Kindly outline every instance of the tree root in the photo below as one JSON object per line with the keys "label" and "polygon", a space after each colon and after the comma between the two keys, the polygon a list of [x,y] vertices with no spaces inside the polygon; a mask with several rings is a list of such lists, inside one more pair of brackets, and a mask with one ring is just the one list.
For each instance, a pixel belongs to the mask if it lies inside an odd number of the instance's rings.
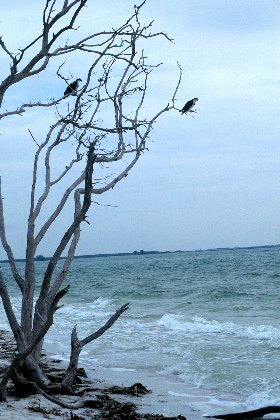
{"label": "tree root", "polygon": [[[60,360],[50,361],[44,360],[40,362],[39,367],[44,375],[52,382],[47,385],[36,385],[22,364],[18,364],[17,368],[13,370],[13,379],[14,385],[9,385],[8,389],[8,393],[16,397],[38,393],[53,403],[64,409],[72,410],[68,414],[72,420],[85,420],[85,418],[91,418],[97,420],[167,420],[186,420],[184,416],[170,417],[166,417],[161,415],[149,414],[141,414],[136,411],[136,405],[130,402],[121,403],[107,394],[122,394],[137,397],[150,393],[151,391],[140,383],[136,383],[128,387],[113,386],[109,388],[95,387],[87,378],[86,371],[82,368],[77,368],[74,380],[74,386],[70,388],[64,388],[61,382],[64,370],[59,364]],[[62,417],[63,413],[59,408],[44,408],[37,403],[33,403],[27,408],[31,411],[35,411],[44,415],[54,414]],[[11,358],[12,353],[11,349],[8,345],[4,350],[0,345],[0,360],[2,357],[2,353],[8,352]],[[7,366],[3,366],[2,371],[2,375],[4,374]],[[76,409],[81,409],[81,412],[75,413]]]}
{"label": "tree root", "polygon": [[[102,411],[99,415],[94,415],[90,414],[92,419],[101,420],[121,420],[125,419],[134,420],[187,420],[185,417],[180,415],[175,417],[166,417],[161,415],[147,414],[143,414],[137,413],[136,409],[136,405],[132,403],[121,403],[113,399],[107,395],[98,395],[93,399],[86,399],[80,400],[74,403],[67,403],[55,397],[49,395],[45,392],[35,385],[40,393],[46,398],[51,401],[59,405],[63,408],[67,408],[73,410],[81,408],[88,408],[97,409]],[[71,419],[76,420],[80,419],[84,419],[84,417],[71,413]],[[141,386],[144,388],[141,384],[136,384]]]}
{"label": "tree root", "polygon": [[97,399],[92,399],[94,398],[88,399],[82,399],[77,401],[73,403],[69,403],[62,400],[49,394],[42,389],[37,385],[34,382],[34,386],[40,394],[42,394],[45,398],[54,403],[60,406],[60,407],[73,410],[86,407],[91,408],[99,409],[103,407],[103,404]]}

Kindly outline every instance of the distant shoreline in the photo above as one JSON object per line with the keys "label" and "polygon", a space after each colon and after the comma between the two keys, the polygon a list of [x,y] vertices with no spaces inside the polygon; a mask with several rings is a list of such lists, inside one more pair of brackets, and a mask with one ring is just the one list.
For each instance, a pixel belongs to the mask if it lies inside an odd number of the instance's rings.
{"label": "distant shoreline", "polygon": [[[90,258],[109,257],[115,256],[120,257],[124,256],[147,255],[152,255],[173,254],[187,252],[197,252],[214,251],[212,252],[219,251],[230,251],[248,249],[272,248],[280,247],[280,243],[275,245],[263,245],[255,246],[233,247],[225,247],[205,249],[192,250],[184,251],[180,250],[172,251],[147,251],[143,250],[130,252],[108,253],[103,253],[84,255],[80,255],[74,256],[74,259]],[[35,261],[49,261],[52,257],[46,257],[42,255],[35,256]],[[25,259],[15,259],[16,262],[25,262]],[[8,263],[8,260],[0,260],[0,263]],[[66,259],[66,257],[60,257],[61,260]]]}

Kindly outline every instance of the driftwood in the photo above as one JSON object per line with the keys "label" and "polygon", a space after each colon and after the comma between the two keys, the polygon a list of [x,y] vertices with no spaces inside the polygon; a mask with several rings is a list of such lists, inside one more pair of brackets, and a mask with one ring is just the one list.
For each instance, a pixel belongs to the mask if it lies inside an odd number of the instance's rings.
{"label": "driftwood", "polygon": [[78,365],[79,356],[82,349],[85,345],[91,342],[99,337],[105,333],[116,321],[121,315],[123,313],[129,308],[129,304],[125,304],[114,313],[110,318],[100,329],[81,340],[79,340],[77,335],[76,326],[73,330],[71,336],[71,350],[70,361],[63,380],[62,382],[62,386],[67,389],[71,388],[74,382]]}
{"label": "driftwood", "polygon": [[[121,306],[102,327],[83,339],[78,338],[76,327],[72,329],[70,362],[63,378],[55,385],[41,366],[42,348],[45,335],[53,323],[63,297],[70,289],[64,285],[80,239],[81,227],[87,220],[89,209],[95,201],[93,197],[108,192],[127,177],[145,151],[153,128],[160,117],[173,110],[177,110],[175,104],[182,73],[179,63],[179,76],[168,103],[149,114],[145,106],[150,75],[161,64],[150,64],[143,49],[143,43],[160,36],[172,41],[164,32],[152,32],[153,21],[141,23],[140,12],[145,0],[139,6],[135,5],[130,17],[118,27],[80,37],[76,22],[87,5],[87,0],[45,0],[40,18],[42,31],[25,46],[12,52],[1,35],[0,48],[10,62],[6,69],[3,63],[4,78],[0,83],[0,119],[13,120],[13,126],[17,126],[15,119],[24,113],[41,110],[49,118],[44,109],[54,109],[55,115],[46,124],[46,129],[42,126],[37,139],[32,132],[32,127],[28,130],[36,150],[34,157],[29,210],[26,233],[25,266],[23,272],[19,272],[6,230],[3,186],[5,179],[0,177],[0,239],[10,266],[12,278],[21,293],[20,317],[16,316],[6,285],[7,279],[0,272],[0,295],[16,344],[16,348],[9,367],[5,370],[0,382],[0,400],[5,400],[8,383],[13,382],[19,393],[39,391],[46,397],[53,392],[63,391],[69,395],[73,395],[80,352],[86,345],[106,332],[128,308],[128,304]],[[29,98],[16,108],[2,109],[6,97],[13,86],[33,77],[44,73],[51,61],[59,62],[56,74],[63,84],[62,93],[69,82],[69,69],[64,71],[63,57],[76,53],[80,60],[85,54],[88,67],[84,69],[84,85],[72,95],[34,102]],[[35,271],[36,254],[53,225],[60,222],[64,223],[64,233],[58,237],[40,284]],[[72,219],[63,220],[62,213],[73,199]],[[53,202],[53,191],[57,185],[63,192],[57,203]],[[59,155],[64,162],[54,168],[53,158]],[[63,156],[62,146],[66,143],[68,152]],[[21,187],[17,184],[12,192],[16,199],[16,190]],[[53,208],[48,214],[44,214],[43,208]],[[75,41],[71,40],[71,34],[75,28]],[[59,263],[65,254],[65,258],[61,268]],[[37,287],[40,293],[37,299],[35,292]],[[83,405],[92,403],[83,400]]]}
{"label": "driftwood", "polygon": [[[267,406],[258,409],[236,413],[232,413],[221,415],[216,415],[206,416],[204,417],[210,418],[221,419],[236,420],[240,420],[253,419],[260,418],[268,414],[276,413],[280,413],[280,406]],[[280,420],[280,415],[279,418]]]}
{"label": "driftwood", "polygon": [[[60,386],[65,373],[60,360],[47,360],[45,355],[43,361],[40,362],[40,366],[47,377],[52,381],[44,390],[33,384],[33,393],[40,393],[47,399],[62,408],[55,407],[45,408],[41,406],[40,402],[34,401],[27,406],[30,411],[39,413],[43,415],[50,415],[70,418],[74,420],[83,420],[86,418],[91,418],[97,420],[127,419],[134,420],[186,420],[184,416],[167,417],[162,415],[154,414],[142,414],[138,413],[136,404],[130,401],[134,397],[144,396],[152,391],[139,382],[127,387],[116,386],[108,387],[93,387],[93,385],[87,378],[87,374],[83,368],[78,368],[76,372],[75,385],[69,393]],[[0,334],[0,359],[10,356],[14,348],[14,344],[10,339],[8,334],[1,338],[1,331]],[[115,400],[115,394],[122,395],[131,397],[129,402]],[[17,389],[11,386],[8,389],[8,395],[19,396]],[[68,415],[61,408],[71,410]],[[4,349],[2,346],[2,342],[9,343]],[[2,375],[5,370],[4,366],[0,372]],[[77,414],[76,409],[82,410]],[[56,394],[60,394],[59,398]]]}
{"label": "driftwood", "polygon": [[[136,411],[136,404],[129,402],[122,403],[113,399],[107,395],[98,395],[94,398],[88,398],[80,399],[74,403],[69,403],[55,397],[51,396],[37,387],[38,391],[48,399],[63,408],[67,408],[73,410],[83,408],[89,408],[102,411],[97,415],[91,415],[90,418],[98,420],[110,420],[114,419],[119,420],[127,419],[136,420],[142,420],[146,419],[153,420],[187,420],[185,416],[180,415],[174,417],[170,417],[162,415],[148,414],[141,414]],[[84,419],[72,413],[71,419]]]}

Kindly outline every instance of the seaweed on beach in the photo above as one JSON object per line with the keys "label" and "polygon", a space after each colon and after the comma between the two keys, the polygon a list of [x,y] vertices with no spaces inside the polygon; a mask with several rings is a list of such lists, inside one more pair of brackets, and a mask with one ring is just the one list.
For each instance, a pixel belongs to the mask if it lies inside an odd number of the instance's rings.
{"label": "seaweed on beach", "polygon": [[114,386],[106,389],[106,393],[107,392],[114,394],[125,394],[135,396],[142,396],[150,393],[153,392],[140,383],[136,383],[128,387],[126,387]]}
{"label": "seaweed on beach", "polygon": [[41,407],[39,400],[38,402],[34,402],[29,404],[28,406],[28,410],[34,412],[46,415],[52,415],[61,417],[63,416],[63,412],[60,410],[56,408],[53,408],[49,409]]}
{"label": "seaweed on beach", "polygon": [[[64,370],[59,359],[50,360],[45,356],[40,363],[40,367],[51,381],[51,385],[48,388],[49,395],[53,395],[60,394],[66,403],[68,396],[80,398],[86,396],[87,402],[85,406],[76,412],[74,410],[64,411],[55,407],[42,408],[40,400],[34,402],[30,402],[28,406],[28,411],[39,413],[44,417],[53,416],[62,417],[66,420],[86,420],[90,419],[101,420],[187,420],[184,416],[171,417],[155,414],[143,414],[138,412],[136,404],[130,401],[119,401],[110,395],[122,395],[130,397],[142,397],[153,392],[138,381],[130,386],[93,387],[93,384],[88,379],[85,369],[81,368],[77,368],[74,385],[70,391],[61,387],[61,381]],[[16,346],[9,335],[1,331],[0,338],[0,359],[11,359]],[[14,385],[10,385],[7,390],[9,394],[15,397],[21,397],[19,391]],[[4,372],[7,366],[3,365],[0,369],[0,374]]]}

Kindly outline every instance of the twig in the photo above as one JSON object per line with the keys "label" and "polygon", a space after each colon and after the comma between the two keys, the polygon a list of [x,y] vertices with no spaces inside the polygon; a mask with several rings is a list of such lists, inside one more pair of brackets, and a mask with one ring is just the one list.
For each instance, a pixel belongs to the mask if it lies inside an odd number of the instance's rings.
{"label": "twig", "polygon": [[31,137],[38,147],[40,147],[36,140],[35,139],[30,129],[28,129],[29,133],[30,133]]}

